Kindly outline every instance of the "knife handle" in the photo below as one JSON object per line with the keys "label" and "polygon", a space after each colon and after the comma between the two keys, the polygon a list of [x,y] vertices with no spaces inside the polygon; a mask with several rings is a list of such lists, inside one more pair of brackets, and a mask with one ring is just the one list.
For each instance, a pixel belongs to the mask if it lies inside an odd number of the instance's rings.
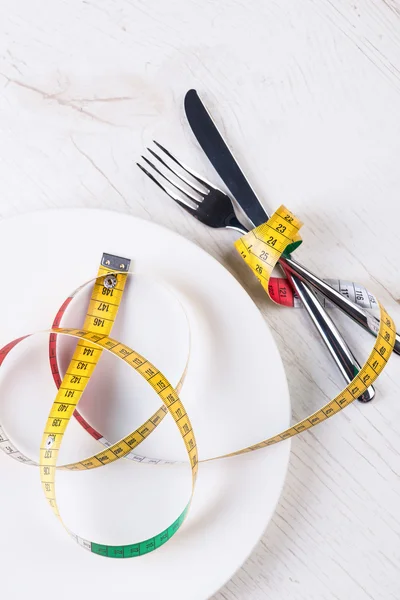
{"label": "knife handle", "polygon": [[[342,336],[314,293],[309,289],[307,285],[284,268],[284,270],[290,282],[302,301],[309,315],[320,334],[323,341],[333,357],[347,384],[352,381],[361,368]],[[369,402],[375,397],[375,389],[371,386],[357,399],[362,402]]]}

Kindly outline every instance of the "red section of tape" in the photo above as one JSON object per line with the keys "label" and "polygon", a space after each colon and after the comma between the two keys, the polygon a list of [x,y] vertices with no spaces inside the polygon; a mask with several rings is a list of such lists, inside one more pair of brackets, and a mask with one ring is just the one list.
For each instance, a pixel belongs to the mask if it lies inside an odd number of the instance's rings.
{"label": "red section of tape", "polygon": [[283,278],[279,278],[271,277],[269,283],[269,293],[273,301],[284,306],[289,307],[294,307],[294,294],[292,289],[287,279]]}

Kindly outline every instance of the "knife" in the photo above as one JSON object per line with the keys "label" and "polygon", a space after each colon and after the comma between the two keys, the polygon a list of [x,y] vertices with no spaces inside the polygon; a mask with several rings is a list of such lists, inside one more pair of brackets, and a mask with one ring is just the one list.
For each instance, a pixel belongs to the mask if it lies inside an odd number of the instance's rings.
{"label": "knife", "polygon": [[[184,103],[186,115],[193,132],[203,150],[226,185],[249,218],[251,222],[255,225],[265,221],[266,213],[259,200],[218,130],[211,117],[198,95],[195,89],[187,91]],[[317,276],[291,258],[286,257],[280,260],[287,270],[294,274],[300,279],[311,285],[332,302],[359,325],[376,337],[379,329],[380,320],[343,296],[336,290]],[[397,333],[394,352],[400,355],[400,337]]]}
{"label": "knife", "polygon": [[[187,92],[184,102],[185,112],[191,128],[201,147],[220,176],[253,225],[257,226],[265,222],[269,217],[222,137],[207,110],[200,99],[196,91],[192,89]],[[350,383],[361,368],[334,324],[312,291],[293,273],[284,268],[286,275],[303,302],[306,309],[347,383]],[[375,394],[375,389],[371,386],[358,400],[365,402],[371,401]]]}

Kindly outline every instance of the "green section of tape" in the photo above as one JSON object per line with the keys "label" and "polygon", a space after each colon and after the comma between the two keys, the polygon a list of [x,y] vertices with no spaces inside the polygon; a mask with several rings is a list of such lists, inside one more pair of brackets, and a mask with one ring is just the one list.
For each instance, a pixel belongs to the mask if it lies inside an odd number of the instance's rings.
{"label": "green section of tape", "polygon": [[130,558],[144,555],[153,551],[161,546],[169,540],[178,530],[181,526],[188,512],[190,503],[184,508],[184,510],[174,522],[169,527],[159,534],[152,538],[138,543],[121,546],[113,546],[94,543],[91,543],[91,552],[103,556],[114,558]]}
{"label": "green section of tape", "polygon": [[294,252],[302,243],[302,240],[299,240],[288,245],[283,253],[283,256],[286,257],[290,257],[290,254]]}

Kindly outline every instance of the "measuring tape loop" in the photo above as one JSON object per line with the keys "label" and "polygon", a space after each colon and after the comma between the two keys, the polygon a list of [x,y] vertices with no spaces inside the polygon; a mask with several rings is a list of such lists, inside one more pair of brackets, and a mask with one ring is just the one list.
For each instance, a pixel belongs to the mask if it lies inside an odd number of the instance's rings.
{"label": "measuring tape loop", "polygon": [[[192,489],[189,500],[175,521],[159,534],[144,541],[122,546],[99,544],[84,539],[67,529],[68,533],[83,547],[95,553],[109,557],[122,558],[139,556],[152,551],[164,544],[180,528],[188,513],[194,493],[199,463],[236,456],[261,449],[292,437],[326,420],[353,402],[377,379],[389,360],[395,343],[396,330],[393,321],[381,304],[377,302],[380,313],[380,327],[373,349],[364,365],[348,386],[332,400],[316,412],[286,430],[253,445],[221,456],[199,461],[195,437],[190,420],[177,391],[157,368],[131,348],[109,337],[123,296],[130,261],[110,255],[104,255],[96,278],[83,329],[59,327],[62,316],[73,298],[85,286],[81,286],[64,303],[57,314],[50,335],[49,349],[51,369],[58,390],[47,420],[41,443],[39,465],[43,491],[54,513],[61,521],[55,496],[55,476],[57,468],[72,470],[90,470],[132,455],[132,451],[157,427],[168,412],[174,419],[185,446],[191,471]],[[108,442],[76,409],[104,349],[125,362],[145,379],[160,398],[162,405],[142,426],[115,444]],[[268,222],[253,230],[238,240],[234,245],[270,296],[272,270],[282,254],[300,243],[299,231],[302,223],[282,205]],[[61,467],[57,465],[57,457],[71,416],[76,416],[87,431],[107,448],[88,459]],[[60,375],[57,360],[57,335],[66,335],[78,338],[77,346],[64,376]],[[19,452],[0,427],[0,448],[10,456],[24,463],[38,465]],[[29,336],[24,336],[6,345],[0,352],[0,367],[10,351]],[[146,459],[153,463],[166,462],[159,459]],[[181,387],[188,365],[177,387]]]}
{"label": "measuring tape loop", "polygon": [[[78,342],[63,381],[61,377],[57,360],[57,326],[70,303],[86,287],[92,283],[93,289],[85,321],[88,331],[94,332],[103,330],[108,334],[115,320],[123,292],[122,285],[120,289],[115,288],[113,300],[119,300],[110,304],[109,318],[102,324],[96,314],[96,306],[99,294],[103,305],[102,292],[104,276],[117,274],[108,269],[106,273],[101,265],[97,277],[81,285],[68,297],[59,310],[55,318],[49,338],[49,353],[51,370],[57,389],[64,388],[64,401],[58,408],[59,417],[74,416],[89,434],[102,444],[106,449],[82,460],[69,464],[56,466],[58,470],[80,471],[100,467],[115,460],[115,453],[120,458],[126,458],[137,462],[153,464],[170,464],[171,461],[142,456],[135,453],[134,449],[142,443],[162,421],[168,413],[164,405],[160,406],[154,414],[136,429],[114,444],[88,423],[84,417],[78,412],[75,403],[71,401],[89,380],[100,358],[102,351],[94,345]],[[14,459],[25,464],[33,466],[39,466],[38,462],[27,456],[11,442],[3,427],[0,424],[0,449],[4,450]],[[187,322],[188,336],[188,352],[184,369],[178,382],[174,388],[179,395],[187,373],[190,354],[190,329],[186,313],[180,301],[164,283],[162,287],[167,290],[179,305]],[[125,278],[135,274],[126,272]],[[16,345],[25,338],[14,341]],[[117,299],[117,292],[121,293]],[[121,283],[125,281],[121,277]],[[103,306],[100,312],[104,311]],[[8,344],[5,349],[9,348]]]}

